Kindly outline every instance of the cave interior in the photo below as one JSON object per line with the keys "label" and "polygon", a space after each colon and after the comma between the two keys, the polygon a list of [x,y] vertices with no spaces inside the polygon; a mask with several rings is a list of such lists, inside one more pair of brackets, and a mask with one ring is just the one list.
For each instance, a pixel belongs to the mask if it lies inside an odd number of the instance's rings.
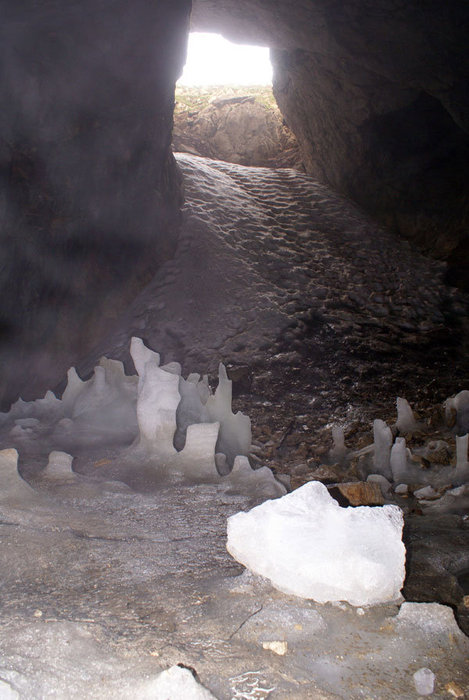
{"label": "cave interior", "polygon": [[[469,694],[467,666],[469,619],[468,421],[469,259],[469,5],[466,1],[316,0],[78,0],[72,3],[1,0],[0,125],[1,216],[0,329],[0,470],[5,486],[0,500],[6,594],[1,626],[0,697],[160,697],[149,679],[170,666],[198,671],[174,682],[193,683],[196,675],[218,698],[415,697],[415,673],[428,665],[436,674],[435,698]],[[407,568],[403,593],[408,609],[395,601],[365,609],[292,600],[262,580],[250,579],[225,551],[226,517],[314,480],[322,481],[342,506],[397,504],[404,513]],[[188,31],[217,32],[234,42],[270,47],[274,95],[284,121],[296,138],[303,169],[257,168],[171,152],[175,85],[184,68]],[[407,397],[419,416],[407,421],[394,410],[396,397]],[[366,657],[377,650],[371,676],[365,678],[356,634],[363,636]],[[154,468],[154,460],[173,467],[186,484],[167,482]],[[222,498],[213,477],[204,480],[207,445],[214,452],[208,462],[225,484]],[[402,485],[393,470],[404,460],[410,470]],[[393,653],[397,671],[391,679],[385,661]],[[163,447],[154,450],[151,435],[158,435]],[[379,444],[390,450],[381,465]],[[313,633],[317,650],[308,661]]]}

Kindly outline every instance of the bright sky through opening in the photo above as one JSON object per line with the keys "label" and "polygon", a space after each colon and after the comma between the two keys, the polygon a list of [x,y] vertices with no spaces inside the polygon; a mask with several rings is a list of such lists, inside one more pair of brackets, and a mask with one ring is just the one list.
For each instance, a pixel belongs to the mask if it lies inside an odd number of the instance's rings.
{"label": "bright sky through opening", "polygon": [[214,85],[272,85],[272,67],[270,61],[268,48],[234,44],[224,39],[221,35],[204,33],[191,33],[189,36],[187,60],[182,77],[178,81],[179,85],[191,86]]}

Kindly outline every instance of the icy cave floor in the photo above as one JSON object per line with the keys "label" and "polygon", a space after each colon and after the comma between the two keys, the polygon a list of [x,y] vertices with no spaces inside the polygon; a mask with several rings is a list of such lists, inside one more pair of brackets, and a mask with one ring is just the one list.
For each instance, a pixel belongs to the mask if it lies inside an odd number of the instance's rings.
{"label": "icy cave floor", "polygon": [[[318,605],[281,594],[264,581],[248,576],[226,551],[226,517],[253,505],[253,495],[219,487],[217,483],[193,485],[158,483],[144,464],[122,462],[122,445],[84,444],[74,454],[74,480],[42,478],[47,458],[44,443],[2,435],[2,448],[19,447],[19,470],[33,489],[0,503],[2,594],[0,677],[1,698],[154,698],[153,681],[160,671],[180,662],[190,667],[219,700],[261,698],[416,698],[412,674],[427,666],[437,675],[434,697],[451,697],[448,686],[469,691],[468,641],[454,622],[451,609],[402,615],[397,603],[358,609],[345,604]],[[213,373],[220,359],[227,364],[234,380],[235,406],[251,416],[259,463],[291,475],[294,487],[310,479],[331,447],[331,424],[344,423],[347,446],[357,448],[369,441],[371,418],[395,419],[395,396],[405,396],[423,416],[431,414],[431,406],[468,386],[466,299],[439,283],[445,269],[411,251],[409,246],[377,228],[349,203],[297,172],[246,168],[183,155],[178,157],[186,187],[185,221],[177,254],[119,318],[114,332],[77,368],[84,377],[103,354],[123,360],[129,369],[129,338],[139,335],[168,362],[182,361],[184,376],[193,371]],[[447,575],[469,552],[469,525],[459,512],[434,517],[419,515],[417,506],[406,522],[416,576],[410,599],[454,603],[454,577]]]}
{"label": "icy cave floor", "polygon": [[320,605],[285,596],[268,585],[247,576],[225,551],[225,517],[247,505],[241,497],[221,495],[215,487],[204,486],[164,489],[150,496],[104,490],[93,495],[89,493],[57,488],[49,501],[2,516],[2,615],[0,677],[24,698],[152,698],[152,682],[160,671],[179,662],[196,670],[201,683],[220,700],[235,698],[277,698],[299,700],[306,698],[416,698],[412,675],[421,667],[430,667],[437,679],[433,697],[449,697],[444,687],[451,683],[466,688],[469,641],[447,617],[440,622],[419,609],[414,620],[400,620],[396,604],[362,609],[343,604]]}

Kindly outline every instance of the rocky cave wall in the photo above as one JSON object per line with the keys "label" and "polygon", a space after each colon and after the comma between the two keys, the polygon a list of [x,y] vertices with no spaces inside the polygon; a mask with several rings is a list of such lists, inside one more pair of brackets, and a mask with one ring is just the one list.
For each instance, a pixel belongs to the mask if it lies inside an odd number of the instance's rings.
{"label": "rocky cave wall", "polygon": [[170,149],[175,83],[183,69],[191,0],[99,0],[79,0],[72,2],[24,0],[18,3],[2,0],[0,36],[0,95],[1,240],[0,319],[1,398],[7,401],[21,392],[26,399],[54,384],[72,363],[107,331],[117,311],[144,283],[156,266],[172,253],[182,190]]}
{"label": "rocky cave wall", "polygon": [[469,286],[469,84],[469,53],[466,48],[469,25],[469,4],[460,0],[415,2],[354,0],[343,2],[331,0],[193,0],[192,29],[199,31],[219,31],[231,40],[270,46],[274,72],[274,92],[280,108],[299,141],[308,172],[356,201],[376,218],[435,256],[450,260],[450,281]]}

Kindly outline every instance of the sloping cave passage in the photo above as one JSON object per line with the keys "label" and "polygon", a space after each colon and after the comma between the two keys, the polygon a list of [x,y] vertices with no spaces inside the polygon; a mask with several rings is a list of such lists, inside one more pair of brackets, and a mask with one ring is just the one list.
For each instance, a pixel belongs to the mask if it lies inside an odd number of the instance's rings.
{"label": "sloping cave passage", "polygon": [[385,3],[372,9],[367,3],[351,2],[342,7],[327,1],[304,3],[293,8],[289,2],[277,2],[274,14],[266,1],[237,3],[196,0],[192,15],[192,27],[198,30],[218,30],[233,39],[261,42],[272,47],[271,55],[274,68],[274,91],[281,110],[300,143],[308,172],[335,189],[351,197],[379,220],[437,257],[452,260],[451,280],[465,286],[469,277],[467,271],[468,191],[467,83],[469,73],[467,52],[461,51],[468,22],[468,8],[464,3],[451,2],[442,6],[418,7],[413,3],[398,10]]}
{"label": "sloping cave passage", "polygon": [[[467,245],[467,2],[422,3],[236,0],[113,0],[14,4],[4,0],[0,33],[1,111],[1,396],[8,411],[0,415],[0,518],[4,605],[0,623],[0,693],[12,698],[154,697],[158,672],[172,665],[195,670],[216,697],[343,698],[413,696],[421,668],[440,696],[467,693],[468,567],[468,298],[464,288]],[[379,569],[394,590],[376,606],[373,589],[358,608],[357,597],[339,592],[303,600],[246,572],[226,551],[226,518],[307,486],[317,489],[316,508],[365,505],[387,513],[397,531],[405,514],[406,572],[398,531],[399,570]],[[297,139],[306,170],[254,167],[171,151],[175,83],[183,68],[189,24],[196,30],[219,31],[235,40],[271,46],[276,101]],[[331,561],[325,569],[358,587],[367,582],[360,543],[346,532],[340,557],[359,552],[347,575]],[[273,543],[286,542],[283,554],[299,554],[286,573],[301,569],[308,547],[280,538],[284,523],[275,520]],[[371,571],[383,557],[379,536],[372,543]],[[396,586],[408,601],[395,600]]]}

